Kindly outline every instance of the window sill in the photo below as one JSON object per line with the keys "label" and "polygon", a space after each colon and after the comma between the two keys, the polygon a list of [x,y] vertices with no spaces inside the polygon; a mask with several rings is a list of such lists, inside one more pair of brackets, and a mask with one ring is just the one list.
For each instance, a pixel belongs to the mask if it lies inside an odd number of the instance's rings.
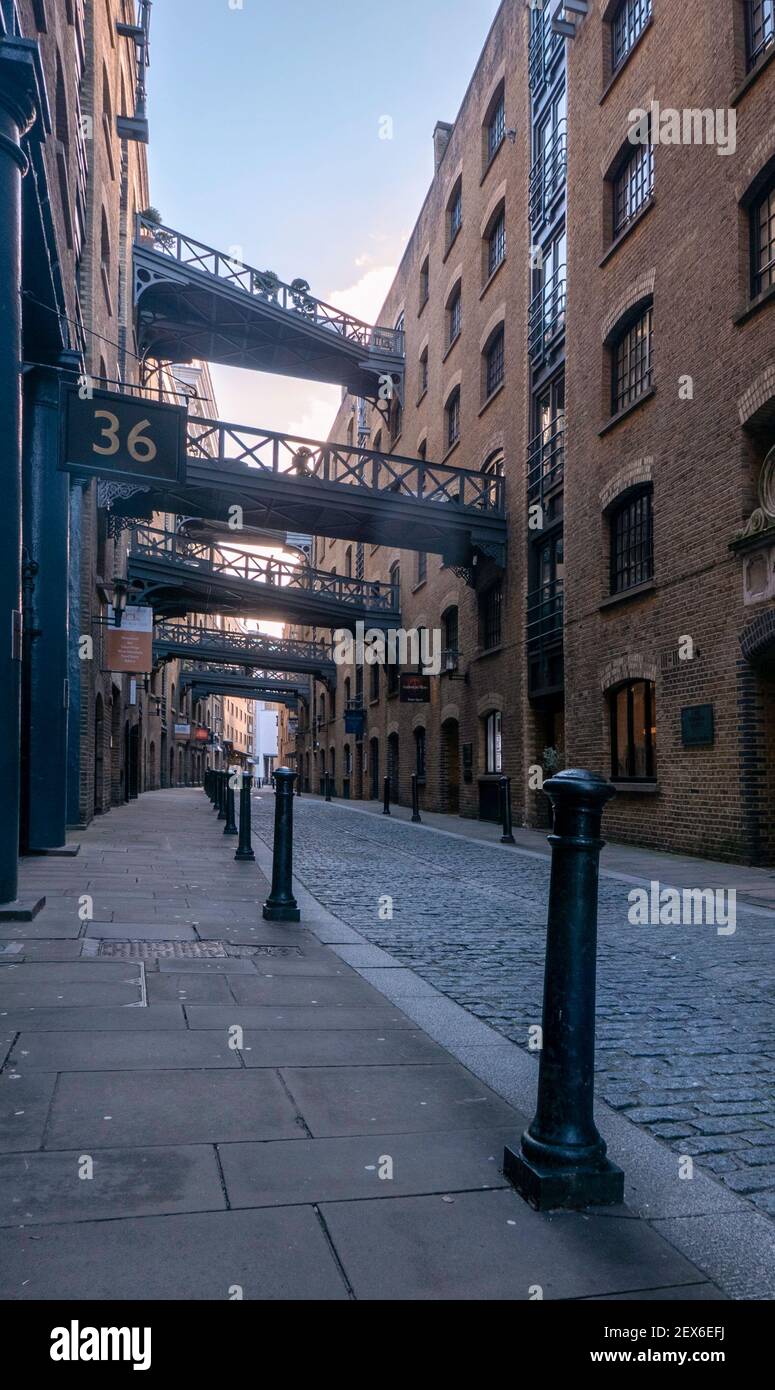
{"label": "window sill", "polygon": [[487,398],[479,410],[478,415],[480,417],[484,414],[492,403],[504,389],[505,385],[505,381],[504,379]]}
{"label": "window sill", "polygon": [[369,708],[373,707],[379,704],[379,696],[369,699]]}
{"label": "window sill", "polygon": [[656,388],[652,386],[634,401],[607,420],[598,432],[599,437],[603,437],[631,415],[638,410],[656,394]]}
{"label": "window sill", "polygon": [[492,155],[488,158],[480,179],[480,187],[483,185],[498,157],[506,141],[505,131]]}
{"label": "window sill", "polygon": [[411,593],[414,595],[419,591],[426,586],[427,582],[427,577],[418,581],[411,589]]}
{"label": "window sill", "polygon": [[650,782],[640,781],[613,781],[612,783],[618,794],[655,795],[659,793],[659,787],[656,781]]}
{"label": "window sill", "polygon": [[461,336],[462,330],[459,330],[453,339],[449,343],[445,351],[441,360],[445,362],[455,347]]}
{"label": "window sill", "polygon": [[460,234],[462,228],[462,224],[456,231],[453,237],[449,241],[444,252],[442,259],[442,264],[445,264]]}
{"label": "window sill", "polygon": [[775,299],[775,285],[772,285],[748,303],[745,309],[738,314],[733,321],[738,326],[742,325]]}
{"label": "window sill", "polygon": [[473,659],[477,661],[492,657],[501,653],[503,649],[502,643],[500,643],[495,646],[487,649],[479,649]]}
{"label": "window sill", "polygon": [[392,452],[400,441],[402,436],[402,431],[398,431],[400,432],[393,438],[391,438],[389,442],[390,446],[389,452]]}
{"label": "window sill", "polygon": [[655,197],[653,193],[640,209],[636,215],[623,230],[610,244],[604,253],[598,264],[601,269],[628,238],[655,205]]}
{"label": "window sill", "polygon": [[429,301],[429,294],[420,304],[417,313],[418,319],[422,315]]}
{"label": "window sill", "polygon": [[775,58],[775,44],[771,44],[735,90],[730,99],[730,104],[732,108],[736,107],[748,90],[758,79]]}
{"label": "window sill", "polygon": [[629,65],[634,55],[638,50],[653,24],[653,14],[649,19],[627,55],[616,70],[611,75],[599,99],[599,105],[603,104],[623,73]]}
{"label": "window sill", "polygon": [[426,396],[428,392],[428,388],[426,387],[417,398],[416,403],[416,408],[419,407],[422,402]]}
{"label": "window sill", "polygon": [[506,259],[505,253],[504,255],[490,275],[483,286],[479,294],[479,300],[481,301],[496,278],[500,270],[505,263]]}
{"label": "window sill", "polygon": [[449,446],[447,450],[443,455],[441,461],[442,463],[446,463],[449,458],[460,445],[460,437],[458,437],[453,444]]}
{"label": "window sill", "polygon": [[655,580],[651,579],[640,584],[615,594],[611,595],[599,604],[600,611],[606,610],[635,599],[654,593],[657,587]]}

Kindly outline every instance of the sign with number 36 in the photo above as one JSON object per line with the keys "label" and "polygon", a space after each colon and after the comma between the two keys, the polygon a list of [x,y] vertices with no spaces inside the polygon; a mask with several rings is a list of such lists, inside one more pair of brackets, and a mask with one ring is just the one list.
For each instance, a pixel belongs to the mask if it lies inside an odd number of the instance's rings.
{"label": "sign with number 36", "polygon": [[65,387],[61,394],[60,468],[78,474],[137,482],[164,483],[185,481],[186,408],[105,390],[94,390],[90,398],[82,399],[77,387]]}

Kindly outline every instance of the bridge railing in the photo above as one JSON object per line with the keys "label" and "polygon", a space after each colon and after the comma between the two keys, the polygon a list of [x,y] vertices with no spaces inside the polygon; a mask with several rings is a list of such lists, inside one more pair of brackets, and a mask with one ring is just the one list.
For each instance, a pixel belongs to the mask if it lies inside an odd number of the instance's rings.
{"label": "bridge railing", "polygon": [[465,510],[503,514],[505,506],[504,478],[469,469],[384,453],[352,445],[325,442],[213,420],[190,417],[187,426],[187,452],[190,457],[229,463],[242,463],[266,473],[355,487],[382,496],[397,495],[424,502],[450,505]]}
{"label": "bridge railing", "polygon": [[224,649],[256,656],[256,665],[269,661],[274,657],[301,658],[322,662],[333,661],[331,645],[277,637],[260,631],[246,633],[190,624],[180,625],[168,621],[155,624],[154,643],[175,645],[195,651],[214,646]]}
{"label": "bridge railing", "polygon": [[379,612],[397,611],[399,601],[398,586],[394,584],[348,577],[275,558],[232,546],[222,546],[206,540],[199,540],[145,526],[139,526],[133,529],[130,545],[130,555],[165,561],[189,572],[193,570],[251,581],[270,586],[293,588],[332,598],[341,603],[361,606]]}
{"label": "bridge railing", "polygon": [[136,242],[179,263],[239,289],[258,300],[295,314],[307,322],[331,331],[361,347],[403,357],[405,346],[403,330],[370,325],[311,295],[307,281],[298,278],[289,284],[282,281],[272,272],[256,270],[237,259],[168,227],[141,213],[136,218]]}

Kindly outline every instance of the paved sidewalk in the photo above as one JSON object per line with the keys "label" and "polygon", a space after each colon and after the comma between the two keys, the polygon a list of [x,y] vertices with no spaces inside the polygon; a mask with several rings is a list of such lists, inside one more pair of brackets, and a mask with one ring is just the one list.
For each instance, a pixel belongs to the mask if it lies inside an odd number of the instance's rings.
{"label": "paved sidewalk", "polygon": [[[201,790],[156,792],[115,810],[83,833],[78,858],[26,860],[22,887],[46,892],[47,905],[35,922],[0,927],[0,1296],[7,1299],[529,1299],[538,1285],[546,1299],[611,1298],[698,1299],[731,1296],[766,1297],[766,1274],[751,1246],[747,1258],[755,1292],[742,1288],[738,1268],[738,1202],[709,1179],[655,1181],[652,1151],[627,1165],[644,1176],[632,1207],[585,1214],[537,1215],[506,1186],[499,1167],[504,1141],[516,1141],[526,1118],[415,1022],[412,1000],[398,1006],[343,958],[361,938],[301,889],[302,927],[275,927],[261,922],[259,906],[268,888],[258,866],[234,863],[233,850]],[[489,1056],[491,1030],[446,1000],[447,1020],[482,1030],[479,1046]],[[719,1258],[692,1234],[714,1221]],[[519,1070],[521,1051],[500,1038],[502,1059]],[[260,867],[268,867],[269,849],[256,838]],[[256,796],[258,814],[269,797]]]}

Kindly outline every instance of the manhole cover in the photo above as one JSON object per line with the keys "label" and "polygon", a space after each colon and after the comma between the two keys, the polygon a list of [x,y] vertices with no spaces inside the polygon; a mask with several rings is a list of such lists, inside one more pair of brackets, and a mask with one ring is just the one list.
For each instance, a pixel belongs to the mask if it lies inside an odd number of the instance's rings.
{"label": "manhole cover", "polygon": [[299,947],[287,947],[264,945],[262,946],[230,946],[228,954],[235,957],[252,957],[256,956],[275,957],[303,956],[304,952]]}
{"label": "manhole cover", "polygon": [[140,941],[117,941],[100,943],[99,953],[100,957],[114,957],[134,959],[175,958],[226,958],[227,954],[223,944],[215,942],[198,943],[173,941],[159,942],[138,940]]}

